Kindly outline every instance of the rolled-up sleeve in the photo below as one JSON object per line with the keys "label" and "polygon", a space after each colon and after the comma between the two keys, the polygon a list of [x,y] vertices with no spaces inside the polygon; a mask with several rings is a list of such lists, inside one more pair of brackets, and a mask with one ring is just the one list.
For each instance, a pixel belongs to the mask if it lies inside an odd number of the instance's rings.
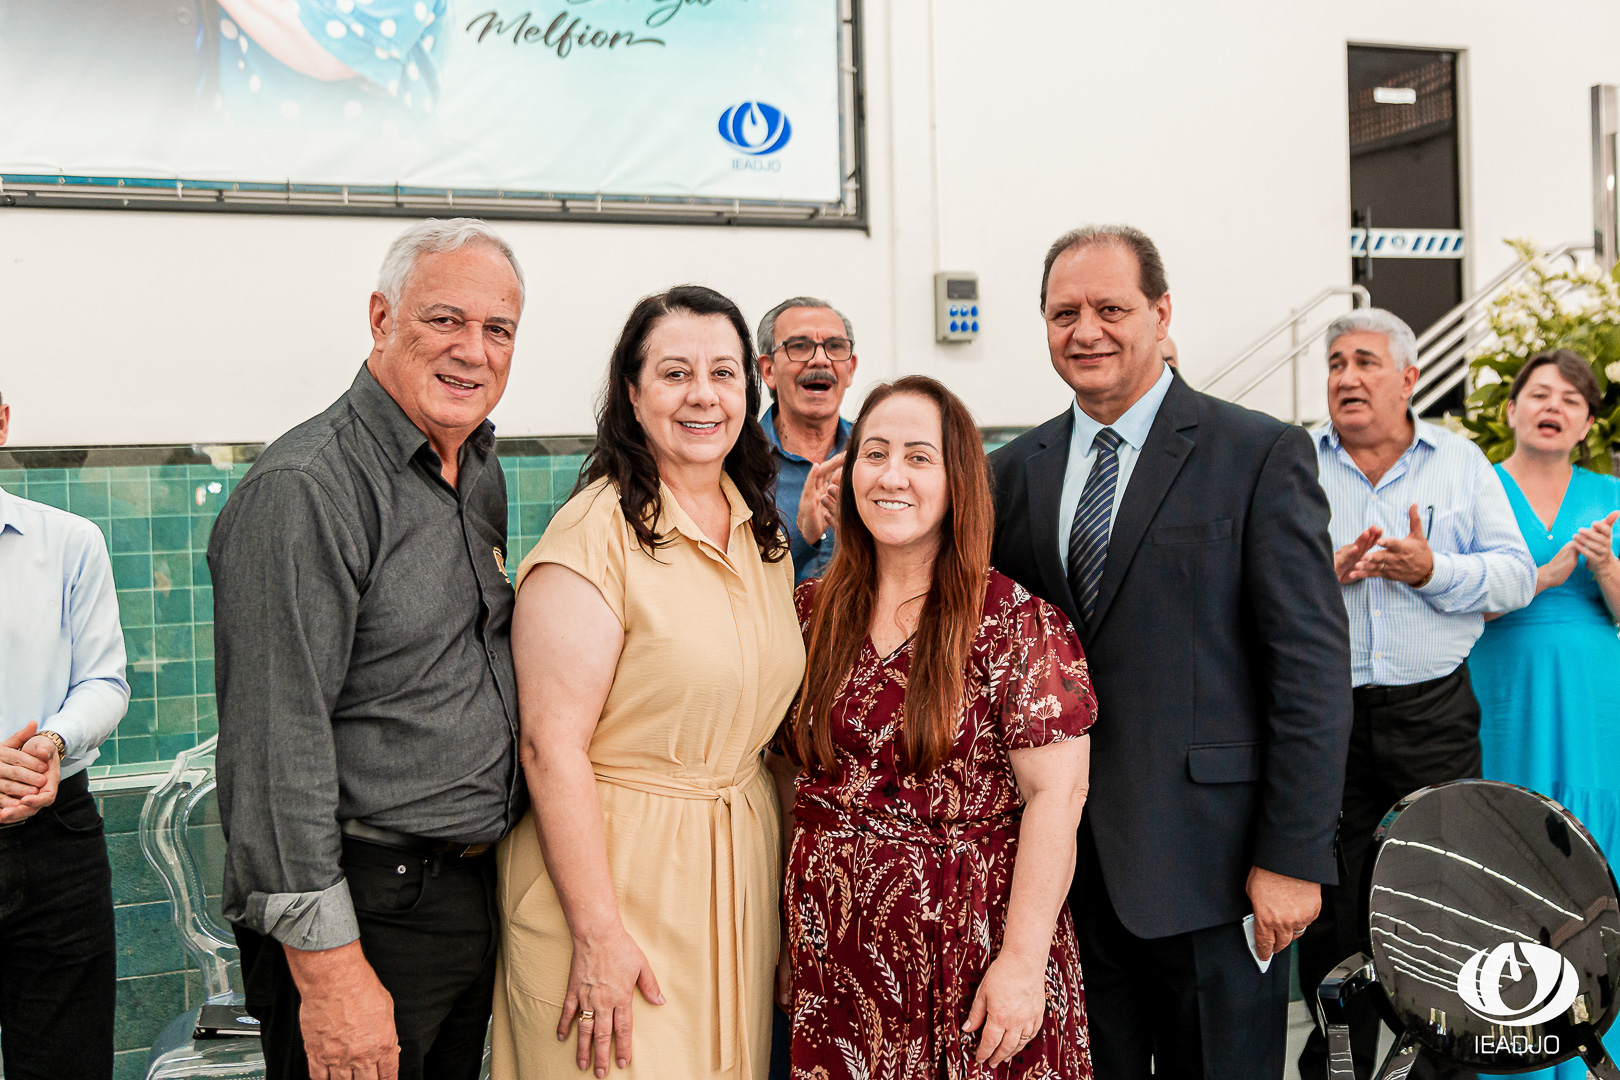
{"label": "rolled-up sleeve", "polygon": [[233,495],[215,527],[208,554],[215,599],[216,687],[219,705],[218,790],[227,839],[224,916],[296,949],[324,951],[358,939],[358,926],[340,864],[341,840],[336,813],[340,796],[331,717],[346,675],[360,599],[360,549],[318,481],[301,471],[277,469],[249,479]]}

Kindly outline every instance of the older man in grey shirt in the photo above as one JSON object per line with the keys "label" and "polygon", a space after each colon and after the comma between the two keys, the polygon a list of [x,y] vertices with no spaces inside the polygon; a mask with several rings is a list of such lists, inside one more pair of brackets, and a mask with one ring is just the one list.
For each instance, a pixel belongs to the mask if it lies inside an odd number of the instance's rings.
{"label": "older man in grey shirt", "polygon": [[208,554],[214,585],[221,809],[228,840],[224,908],[242,948],[249,1011],[260,1018],[270,1078],[476,1078],[490,1009],[497,932],[491,847],[520,819],[524,789],[516,762],[516,693],[509,638],[513,593],[505,575],[506,492],[487,417],[504,390],[523,298],[522,275],[510,247],[479,221],[461,219],[417,224],[394,241],[369,304],[373,351],[344,397],[270,446],[234,492],[215,526]]}

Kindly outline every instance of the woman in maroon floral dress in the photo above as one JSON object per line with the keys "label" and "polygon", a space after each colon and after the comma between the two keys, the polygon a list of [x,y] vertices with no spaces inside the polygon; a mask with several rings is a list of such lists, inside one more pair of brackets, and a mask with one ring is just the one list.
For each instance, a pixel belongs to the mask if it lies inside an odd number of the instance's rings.
{"label": "woman in maroon floral dress", "polygon": [[1088,776],[1088,738],[1096,707],[1080,643],[1063,615],[989,567],[992,506],[978,431],[961,401],[934,380],[913,376],[873,390],[853,430],[840,482],[838,551],[824,578],[801,585],[797,601],[810,655],[805,684],[780,743],[798,771],[792,838],[783,894],[785,929],[779,996],[792,1017],[793,1080],[957,1080],[1016,1077],[1032,1080],[1080,1080],[1091,1076],[1080,966],[1066,901]]}

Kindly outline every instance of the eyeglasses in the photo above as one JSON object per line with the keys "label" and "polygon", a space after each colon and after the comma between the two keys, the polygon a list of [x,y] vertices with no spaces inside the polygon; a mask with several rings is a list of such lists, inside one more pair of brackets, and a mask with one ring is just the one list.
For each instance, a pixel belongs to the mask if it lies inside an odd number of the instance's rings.
{"label": "eyeglasses", "polygon": [[853,356],[853,342],[847,338],[831,337],[819,342],[803,337],[794,337],[781,342],[776,349],[784,351],[788,359],[796,363],[807,363],[813,360],[819,347],[830,362],[837,363],[847,361]]}

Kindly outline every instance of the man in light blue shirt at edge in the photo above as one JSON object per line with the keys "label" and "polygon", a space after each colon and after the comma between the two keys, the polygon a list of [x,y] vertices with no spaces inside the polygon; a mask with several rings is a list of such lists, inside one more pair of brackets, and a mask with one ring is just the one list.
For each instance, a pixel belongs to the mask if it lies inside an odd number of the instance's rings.
{"label": "man in light blue shirt at edge", "polygon": [[[102,824],[84,772],[126,711],[130,693],[125,677],[125,650],[106,542],[93,523],[56,508],[22,499],[0,489],[0,794],[0,985],[11,989],[0,996],[4,1072],[10,1080],[51,1077],[111,1078],[113,1069],[116,953],[110,870]],[[0,397],[0,446],[9,433],[10,408]]]}
{"label": "man in light blue shirt at edge", "polygon": [[[1521,608],[1534,597],[1536,570],[1501,484],[1482,452],[1465,437],[1416,417],[1409,402],[1418,374],[1414,333],[1402,320],[1382,309],[1360,309],[1337,319],[1327,330],[1329,421],[1312,432],[1318,450],[1319,478],[1331,504],[1331,536],[1351,633],[1354,709],[1339,840],[1346,872],[1300,943],[1300,979],[1308,995],[1333,966],[1367,945],[1356,896],[1374,830],[1390,806],[1417,788],[1481,774],[1480,708],[1471,688],[1465,660],[1482,631],[1484,614]],[[1377,1042],[1377,1019],[1369,1015],[1351,1026],[1357,1075],[1370,1075]],[[1301,1080],[1316,1080],[1326,1075],[1326,1042],[1314,1028],[1299,1061]]]}
{"label": "man in light blue shirt at edge", "polygon": [[774,399],[760,421],[775,453],[778,470],[775,499],[789,538],[796,583],[822,575],[833,555],[843,451],[853,426],[839,412],[858,363],[849,319],[824,300],[800,295],[781,302],[764,315],[756,332],[761,374]]}

